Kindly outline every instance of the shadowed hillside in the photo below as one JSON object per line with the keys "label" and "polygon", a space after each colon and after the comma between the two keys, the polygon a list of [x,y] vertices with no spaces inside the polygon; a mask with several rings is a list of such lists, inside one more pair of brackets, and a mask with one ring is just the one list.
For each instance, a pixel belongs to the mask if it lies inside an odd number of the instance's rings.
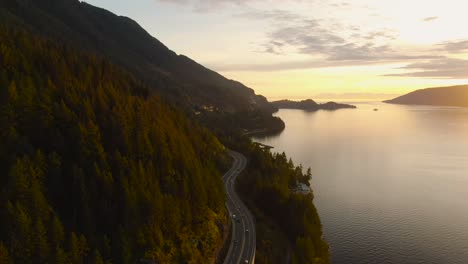
{"label": "shadowed hillside", "polygon": [[468,107],[468,84],[463,86],[456,86],[448,87],[432,88],[424,89],[415,91],[410,93],[391,100],[384,101],[384,102],[394,104],[421,105],[451,106]]}
{"label": "shadowed hillside", "polygon": [[151,95],[146,85],[124,70],[103,59],[79,52],[70,47],[30,33],[11,25],[0,25],[0,142],[0,263],[138,263],[144,260],[155,261],[149,263],[202,263],[213,258],[222,238],[223,224],[227,221],[224,203],[225,198],[219,170],[223,159],[223,147],[211,133],[196,122],[188,120],[182,112],[168,105],[158,96]]}
{"label": "shadowed hillside", "polygon": [[206,68],[185,56],[176,54],[149,34],[134,21],[129,18],[116,15],[108,11],[77,0],[46,0],[42,1],[24,0],[1,0],[0,5],[0,22],[22,25],[36,32],[76,46],[82,49],[104,55],[115,63],[122,65],[148,84],[150,88],[162,94],[176,104],[183,107],[189,112],[197,115],[208,124],[212,124],[217,117],[213,116],[213,112],[217,115],[237,115],[240,111],[251,113],[246,117],[253,116],[249,121],[244,116],[243,122],[236,118],[237,128],[252,129],[258,129],[258,125],[269,126],[277,130],[283,126],[280,120],[271,118],[271,113],[276,110],[264,97],[255,95],[253,90],[236,81],[229,80],[217,73]]}

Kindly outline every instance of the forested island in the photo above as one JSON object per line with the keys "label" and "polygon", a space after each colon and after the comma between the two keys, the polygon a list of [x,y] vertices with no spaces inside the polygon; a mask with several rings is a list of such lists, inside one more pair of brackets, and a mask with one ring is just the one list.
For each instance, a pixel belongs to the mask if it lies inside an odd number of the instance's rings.
{"label": "forested island", "polygon": [[307,111],[330,110],[330,111],[335,110],[349,108],[347,109],[352,109],[356,108],[356,106],[347,104],[343,104],[334,102],[329,102],[321,104],[318,103],[311,99],[301,100],[303,101],[282,100],[270,102],[279,109],[298,109]]}
{"label": "forested island", "polygon": [[383,102],[393,104],[418,105],[450,106],[461,107],[468,107],[468,85],[462,85],[460,86],[443,87],[435,88],[431,88],[418,90],[396,98],[389,100]]}
{"label": "forested island", "polygon": [[174,53],[150,35],[132,20],[76,0],[33,1],[29,0],[7,0],[0,3],[0,150],[0,263],[107,263],[214,263],[223,244],[229,219],[226,208],[221,176],[231,165],[225,147],[242,152],[249,158],[248,168],[239,181],[239,190],[255,214],[260,231],[257,237],[257,263],[281,263],[276,248],[289,250],[292,263],[329,263],[328,245],[323,241],[320,220],[313,203],[313,195],[300,195],[289,190],[298,181],[308,184],[311,175],[295,165],[283,154],[274,154],[256,147],[242,132],[255,129],[276,130],[284,128],[284,122],[272,115],[276,107],[240,83],[229,80],[185,57]]}

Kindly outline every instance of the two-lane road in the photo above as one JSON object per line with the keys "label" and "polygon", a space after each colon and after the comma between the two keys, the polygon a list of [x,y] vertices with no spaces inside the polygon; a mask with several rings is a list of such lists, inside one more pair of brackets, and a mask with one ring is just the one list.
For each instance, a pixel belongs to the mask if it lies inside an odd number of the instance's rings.
{"label": "two-lane road", "polygon": [[233,165],[229,171],[223,176],[223,181],[227,196],[227,206],[232,223],[232,236],[230,245],[224,264],[254,263],[256,246],[256,240],[255,225],[253,217],[250,212],[240,199],[235,190],[235,182],[236,178],[245,167],[247,162],[245,157],[241,154],[230,150],[230,155],[234,160]]}

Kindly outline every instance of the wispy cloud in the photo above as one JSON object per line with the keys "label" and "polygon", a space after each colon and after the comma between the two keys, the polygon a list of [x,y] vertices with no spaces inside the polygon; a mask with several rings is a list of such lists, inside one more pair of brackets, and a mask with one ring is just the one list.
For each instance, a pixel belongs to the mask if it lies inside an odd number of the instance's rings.
{"label": "wispy cloud", "polygon": [[[307,0],[155,0],[158,1],[190,6],[197,11],[215,11],[222,7],[233,6],[237,7],[233,18],[246,20],[250,23],[259,22],[266,24],[268,29],[264,34],[255,44],[254,50],[263,53],[278,56],[278,62],[262,64],[232,64],[221,62],[210,66],[220,71],[275,71],[294,70],[312,68],[345,67],[367,65],[401,63],[408,65],[397,70],[404,73],[388,74],[384,76],[405,77],[414,77],[452,79],[468,78],[468,60],[449,58],[450,54],[459,54],[468,52],[468,40],[449,41],[438,44],[405,48],[397,41],[400,37],[399,32],[390,28],[373,26],[369,27],[342,21],[333,17],[307,15],[303,12],[279,9],[254,9],[255,4],[294,2],[299,3]],[[313,0],[306,2],[323,6],[335,11],[339,10],[346,12],[357,8],[356,4],[350,1],[330,0],[319,1]],[[440,19],[438,15],[420,18],[421,22],[432,22]],[[291,54],[303,56],[301,60],[293,61],[286,59]]]}
{"label": "wispy cloud", "polygon": [[[442,59],[442,56],[424,56],[426,55],[417,56],[402,55],[398,56],[381,57],[377,60],[365,60],[361,59],[357,60],[331,60],[315,59],[296,61],[260,64],[239,64],[219,63],[208,65],[209,67],[223,72],[236,71],[269,72],[280,71],[324,68],[343,67],[360,66],[395,63],[407,61],[428,60]],[[393,76],[392,74],[387,76]]]}
{"label": "wispy cloud", "polygon": [[[367,31],[356,25],[342,24],[338,21],[310,18],[289,11],[279,10],[270,11],[256,10],[251,10],[238,16],[253,20],[266,20],[270,22],[272,30],[265,35],[266,41],[260,44],[263,52],[280,55],[286,55],[292,53],[307,55],[314,58],[307,62],[301,62],[286,64],[283,68],[276,65],[264,66],[252,65],[252,69],[294,69],[301,66],[315,65],[326,66],[333,65],[340,66],[363,65],[386,62],[407,62],[441,58],[441,56],[433,53],[426,53],[419,51],[410,52],[401,50],[398,46],[393,45],[393,41],[399,38],[398,31],[386,28],[375,28],[371,31]],[[446,47],[451,49],[465,47],[468,43],[451,43]],[[343,2],[334,5],[346,8],[351,4]]]}
{"label": "wispy cloud", "polygon": [[178,4],[198,4],[215,5],[225,3],[244,4],[248,2],[252,2],[252,0],[248,1],[250,0],[156,0],[158,1],[171,3]]}
{"label": "wispy cloud", "polygon": [[439,58],[441,59],[432,60],[423,62],[413,63],[399,69],[409,70],[410,72],[398,74],[389,74],[385,76],[410,77],[422,77],[427,78],[450,79],[468,79],[468,60],[457,59],[449,58]]}
{"label": "wispy cloud", "polygon": [[362,99],[364,98],[368,100],[380,100],[389,98],[393,98],[399,95],[400,94],[392,93],[374,93],[368,92],[370,93],[364,92],[350,92],[346,93],[320,93],[314,96],[314,98],[323,99],[334,99],[349,100]]}
{"label": "wispy cloud", "polygon": [[185,5],[193,7],[194,11],[199,12],[206,12],[210,11],[215,10],[223,6],[231,4],[236,5],[243,5],[249,2],[248,0],[156,0],[156,1],[168,3],[173,4]]}
{"label": "wispy cloud", "polygon": [[247,9],[249,10],[245,10],[241,13],[235,14],[234,17],[241,18],[243,18],[253,20],[268,20],[274,23],[275,22],[283,22],[287,21],[290,22],[294,22],[299,20],[303,17],[295,13],[289,11],[278,9],[267,10],[263,10]]}
{"label": "wispy cloud", "polygon": [[271,25],[272,30],[265,35],[266,40],[259,44],[261,52],[279,55],[287,55],[293,53],[309,56],[309,60],[271,64],[215,65],[216,69],[226,71],[271,71],[292,70],[310,68],[350,66],[427,60],[442,58],[433,54],[422,54],[418,52],[411,53],[400,51],[392,46],[392,41],[398,38],[398,33],[390,29],[383,28],[379,30],[365,31],[358,26],[348,25],[343,25],[336,21],[329,21],[322,19],[311,19],[298,14],[282,10],[265,11],[259,10],[251,10],[236,16],[251,20],[267,20]]}
{"label": "wispy cloud", "polygon": [[459,41],[451,41],[439,44],[438,46],[442,48],[441,49],[446,51],[447,52],[453,54],[459,53],[463,53],[468,52],[468,40],[461,40]]}
{"label": "wispy cloud", "polygon": [[425,22],[429,22],[434,21],[439,19],[439,17],[435,16],[430,16],[432,17],[428,17],[421,19]]}
{"label": "wispy cloud", "polygon": [[[201,12],[207,12],[219,10],[219,8],[231,6],[235,6],[242,7],[248,6],[256,4],[265,4],[272,5],[292,3],[306,3],[311,4],[315,3],[321,5],[325,5],[333,8],[336,10],[341,9],[349,9],[354,7],[350,2],[335,0],[275,0],[155,0],[155,1],[168,3],[173,4],[189,6],[193,7],[194,11]],[[363,7],[368,8],[367,5]]]}
{"label": "wispy cloud", "polygon": [[290,1],[291,2],[301,2],[305,0],[246,0],[156,0],[156,1],[168,3],[173,4],[184,5],[193,7],[194,11],[199,12],[207,12],[219,10],[219,8],[229,6],[247,6],[250,4],[265,2],[274,2],[278,3]]}
{"label": "wispy cloud", "polygon": [[433,51],[437,53],[446,54],[443,56],[429,60],[425,60],[420,62],[411,63],[404,67],[398,68],[401,70],[405,70],[409,72],[394,74],[389,74],[385,76],[408,77],[437,78],[438,79],[468,79],[468,60],[452,58],[448,57],[452,54],[460,54],[468,52],[468,40],[459,40],[455,41],[451,41],[440,43],[435,45]]}

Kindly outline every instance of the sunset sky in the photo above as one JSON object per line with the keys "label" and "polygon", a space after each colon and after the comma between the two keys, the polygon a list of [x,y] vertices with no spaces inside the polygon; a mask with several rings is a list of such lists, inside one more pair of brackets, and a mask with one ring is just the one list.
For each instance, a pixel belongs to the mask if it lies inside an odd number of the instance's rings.
{"label": "sunset sky", "polygon": [[468,15],[468,2],[460,0],[436,0],[432,1],[406,0],[337,0],[143,0],[87,0],[91,4],[105,8],[117,14],[133,18],[151,34],[177,53],[186,55],[200,63],[228,77],[242,82],[270,99],[286,98],[295,99],[309,98],[326,100],[331,99],[346,101],[359,99],[370,100],[386,99],[420,88],[468,83]]}

